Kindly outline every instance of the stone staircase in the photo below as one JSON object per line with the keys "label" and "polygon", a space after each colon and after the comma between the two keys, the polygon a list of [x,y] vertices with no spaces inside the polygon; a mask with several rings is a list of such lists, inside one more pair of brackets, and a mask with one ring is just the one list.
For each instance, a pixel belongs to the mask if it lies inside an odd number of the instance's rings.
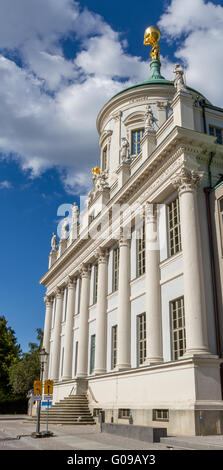
{"label": "stone staircase", "polygon": [[[91,425],[95,424],[94,419],[89,410],[87,397],[84,393],[79,395],[72,395],[56,403],[49,408],[48,415],[48,423],[54,424],[73,425]],[[47,417],[47,411],[41,411],[40,419],[40,423],[46,423]]]}

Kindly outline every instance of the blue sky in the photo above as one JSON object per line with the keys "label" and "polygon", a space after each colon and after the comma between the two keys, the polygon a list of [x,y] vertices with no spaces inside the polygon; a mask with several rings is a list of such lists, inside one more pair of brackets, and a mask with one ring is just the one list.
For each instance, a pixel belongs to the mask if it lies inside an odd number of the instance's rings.
{"label": "blue sky", "polygon": [[122,88],[146,78],[149,74],[149,50],[143,46],[144,29],[151,24],[158,24],[162,33],[161,41],[162,73],[166,78],[173,79],[173,64],[180,61],[185,70],[188,85],[199,90],[215,104],[223,106],[222,86],[223,66],[223,1],[186,0],[171,0],[151,2],[144,0],[133,1],[127,0],[107,2],[98,0],[84,0],[79,3],[73,0],[21,0],[17,3],[12,0],[1,0],[0,5],[0,201],[2,228],[0,233],[1,249],[0,313],[5,315],[24,351],[28,349],[28,343],[36,338],[35,328],[44,327],[44,288],[37,283],[47,269],[51,235],[57,228],[58,221],[57,210],[60,204],[78,202],[80,196],[91,189],[91,168],[97,164],[99,155],[97,130],[95,123],[98,111],[108,99]]}

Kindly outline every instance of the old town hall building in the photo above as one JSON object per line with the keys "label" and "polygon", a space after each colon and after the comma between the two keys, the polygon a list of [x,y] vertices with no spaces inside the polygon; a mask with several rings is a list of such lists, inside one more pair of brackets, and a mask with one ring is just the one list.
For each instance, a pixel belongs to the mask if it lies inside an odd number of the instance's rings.
{"label": "old town hall building", "polygon": [[134,424],[167,427],[168,433],[193,435],[202,433],[213,434],[223,433],[223,414],[221,365],[223,354],[223,313],[222,309],[223,251],[223,109],[212,105],[202,94],[186,85],[182,68],[176,64],[172,82],[161,76],[159,54],[153,44],[150,78],[121,91],[109,100],[100,111],[97,120],[100,150],[100,165],[93,169],[93,185],[81,214],[74,203],[68,232],[65,220],[59,244],[53,235],[48,270],[39,282],[46,287],[46,311],[44,333],[44,347],[50,355],[44,376],[54,380],[54,404],[72,394],[86,393],[91,411],[96,416],[99,410],[105,410],[105,422],[128,423],[130,415]]}

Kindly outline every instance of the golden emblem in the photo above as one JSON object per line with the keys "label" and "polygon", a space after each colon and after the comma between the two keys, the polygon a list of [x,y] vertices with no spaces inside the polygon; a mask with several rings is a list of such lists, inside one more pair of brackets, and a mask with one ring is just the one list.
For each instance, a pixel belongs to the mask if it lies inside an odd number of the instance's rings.
{"label": "golden emblem", "polygon": [[150,58],[151,56],[152,60],[159,60],[160,58],[160,49],[159,42],[158,42],[160,38],[160,31],[158,27],[154,26],[150,26],[146,28],[144,35],[144,45],[147,46],[147,45],[152,46],[152,49],[150,53]]}
{"label": "golden emblem", "polygon": [[95,175],[99,175],[100,173],[100,168],[96,166],[97,167],[92,168],[92,174]]}

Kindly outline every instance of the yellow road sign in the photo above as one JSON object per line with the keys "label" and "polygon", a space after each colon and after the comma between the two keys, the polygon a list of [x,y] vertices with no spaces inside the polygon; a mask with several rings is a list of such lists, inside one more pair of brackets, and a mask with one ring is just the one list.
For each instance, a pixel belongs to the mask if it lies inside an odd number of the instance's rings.
{"label": "yellow road sign", "polygon": [[48,395],[52,395],[53,393],[53,380],[46,380],[44,383],[44,394]]}
{"label": "yellow road sign", "polygon": [[34,383],[34,395],[42,395],[42,381],[40,380],[35,380]]}

